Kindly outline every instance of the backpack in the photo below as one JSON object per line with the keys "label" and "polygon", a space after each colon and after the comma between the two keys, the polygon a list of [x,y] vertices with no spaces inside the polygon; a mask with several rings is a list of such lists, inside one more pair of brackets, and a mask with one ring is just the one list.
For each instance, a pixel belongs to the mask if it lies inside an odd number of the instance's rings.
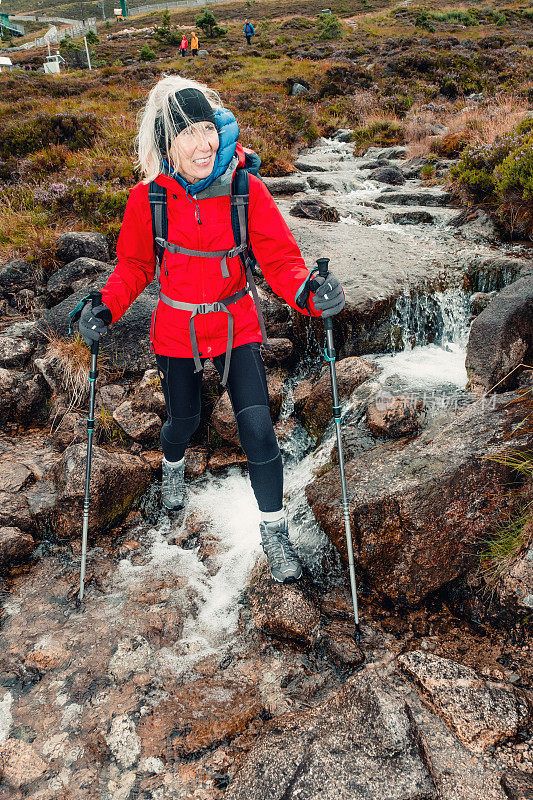
{"label": "backpack", "polygon": [[[231,225],[236,246],[228,251],[220,251],[208,253],[188,250],[167,242],[168,228],[167,189],[152,181],[149,185],[149,199],[152,221],[152,229],[156,259],[156,278],[159,284],[160,299],[175,308],[191,310],[193,315],[206,312],[193,304],[184,303],[171,300],[161,293],[160,274],[165,248],[172,252],[181,252],[202,257],[220,257],[223,277],[229,277],[225,258],[238,254],[247,284],[246,288],[219,303],[233,302],[251,291],[256,308],[264,346],[268,346],[266,329],[260,305],[259,296],[253,275],[258,265],[249,242],[248,230],[249,174],[258,175],[261,159],[254,153],[245,153],[245,165],[237,168],[233,177],[230,190],[231,210]],[[194,326],[190,325],[191,338],[197,371],[201,369],[194,332]],[[230,358],[226,358],[227,365],[222,382],[225,386]],[[228,341],[228,353],[231,348]],[[217,308],[210,310],[221,310]]]}

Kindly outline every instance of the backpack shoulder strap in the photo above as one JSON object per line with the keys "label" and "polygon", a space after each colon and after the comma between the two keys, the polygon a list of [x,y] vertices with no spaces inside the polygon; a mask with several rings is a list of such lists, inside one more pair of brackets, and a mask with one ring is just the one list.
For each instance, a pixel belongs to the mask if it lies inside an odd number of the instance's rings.
{"label": "backpack shoulder strap", "polygon": [[257,262],[249,243],[248,226],[249,184],[249,171],[244,167],[239,167],[236,171],[232,182],[231,203],[231,223],[236,246],[246,243],[246,249],[239,254],[257,311],[262,337],[263,345],[267,346],[267,337],[266,328],[260,305],[259,296],[253,275]]}
{"label": "backpack shoulder strap", "polygon": [[152,222],[152,228],[154,247],[156,258],[156,277],[159,282],[160,271],[163,254],[163,248],[156,244],[156,239],[159,238],[166,240],[168,233],[167,188],[161,186],[152,180],[149,185],[149,200]]}

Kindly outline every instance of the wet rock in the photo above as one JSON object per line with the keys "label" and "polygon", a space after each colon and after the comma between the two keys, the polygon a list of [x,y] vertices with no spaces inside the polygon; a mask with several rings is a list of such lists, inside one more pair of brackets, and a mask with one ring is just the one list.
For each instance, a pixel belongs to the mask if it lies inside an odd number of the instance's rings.
{"label": "wet rock", "polygon": [[284,639],[294,640],[311,647],[318,640],[320,616],[318,609],[311,597],[303,579],[294,584],[280,584],[271,578],[268,564],[262,559],[253,570],[249,580],[248,595],[255,627],[267,634]]}
{"label": "wet rock", "polygon": [[414,401],[408,396],[399,395],[395,396],[382,393],[367,407],[366,418],[366,423],[371,432],[378,436],[387,436],[393,438],[412,435],[418,432],[424,423],[424,416],[425,406],[421,400]]}
{"label": "wet rock", "polygon": [[[508,492],[509,468],[490,459],[501,455],[510,447],[506,432],[524,418],[525,409],[516,394],[495,396],[489,405],[480,401],[449,417],[444,428],[442,421],[433,421],[414,440],[385,443],[346,463],[349,511],[358,543],[356,561],[375,590],[394,601],[416,603],[429,593],[457,577],[473,563],[474,543],[486,537],[507,518],[512,502]],[[307,486],[306,495],[317,520],[347,563],[342,514],[339,500],[341,493],[338,470],[332,470]],[[513,447],[528,447],[529,435],[523,432],[513,440]]]}
{"label": "wet rock", "polygon": [[398,212],[392,213],[392,220],[395,224],[406,225],[431,224],[434,223],[435,219],[429,212],[423,211],[407,211],[405,212]]}
{"label": "wet rock", "polygon": [[[374,437],[365,428],[357,423],[353,424],[349,421],[342,424],[342,438],[344,461],[346,462],[351,460],[375,446],[376,443]],[[338,464],[338,447],[335,441],[330,457],[332,464]]]}
{"label": "wet rock", "polygon": [[109,248],[106,237],[103,234],[95,232],[68,232],[59,237],[56,243],[56,257],[65,264],[69,264],[79,258],[85,257],[91,259],[103,262],[109,261]]}
{"label": "wet rock", "polygon": [[[146,489],[151,478],[151,471],[149,466],[137,456],[125,452],[115,451],[111,453],[98,446],[93,446],[91,481],[91,501],[89,527],[91,533],[103,530],[121,520]],[[50,520],[54,530],[59,537],[68,539],[77,534],[82,514],[86,452],[85,444],[74,444],[67,449],[53,471],[53,476],[57,492],[55,503],[50,512]]]}
{"label": "wet rock", "polygon": [[84,279],[97,277],[99,273],[105,272],[109,266],[105,261],[101,261],[94,258],[86,257],[80,257],[69,263],[64,267],[56,271],[49,279],[46,288],[51,303],[58,303],[66,297],[81,288],[77,283],[83,281],[87,283]]}
{"label": "wet rock", "polygon": [[399,656],[398,661],[402,669],[416,684],[433,707],[463,744],[473,753],[482,754],[498,742],[516,736],[519,730],[527,725],[530,714],[526,701],[519,691],[507,684],[483,680],[474,670],[450,660],[422,651],[415,651]]}
{"label": "wet rock", "polygon": [[[215,430],[225,441],[233,443],[240,446],[240,442],[238,434],[237,425],[228,392],[224,392],[217,402],[213,410],[211,417],[211,424]],[[269,373],[267,376],[271,416],[273,420],[277,419],[280,413],[283,396],[283,390],[281,377],[276,373]]]}
{"label": "wet rock", "polygon": [[34,482],[35,479],[33,471],[25,464],[20,462],[9,463],[6,459],[0,462],[0,491],[5,492],[18,492]]}
{"label": "wet rock", "polygon": [[54,421],[54,426],[50,438],[55,448],[62,451],[70,445],[77,442],[85,441],[87,436],[87,418],[75,412],[68,412],[59,419]]}
{"label": "wet rock", "polygon": [[330,192],[335,191],[335,185],[333,181],[327,178],[318,176],[309,175],[308,182],[310,187],[317,190],[321,192]]}
{"label": "wet rock", "polygon": [[[332,405],[331,382],[329,368],[323,370],[319,379],[314,385],[302,413],[302,418],[307,429],[312,435],[321,436],[328,424],[332,418]],[[338,390],[340,399],[349,397],[353,390],[376,372],[376,368],[363,359],[356,357],[350,357],[339,360],[336,366]]]}
{"label": "wet rock", "polygon": [[43,777],[47,770],[47,765],[30,744],[21,740],[12,738],[6,740],[0,747],[0,773],[4,782],[13,789],[23,789],[30,786],[33,782]]}
{"label": "wet rock", "polygon": [[120,765],[122,769],[127,769],[133,766],[138,759],[141,751],[141,743],[135,729],[135,723],[125,714],[115,716],[111,722],[109,730],[106,736],[106,742],[116,762]]}
{"label": "wet rock", "polygon": [[[120,320],[109,327],[106,335],[101,339],[101,355],[107,357],[109,366],[130,375],[141,375],[154,365],[154,356],[151,350],[149,338],[151,316],[157,302],[158,290],[154,281],[140,295]],[[44,312],[40,324],[40,330],[49,330],[58,337],[68,336],[68,314],[89,291],[101,289],[110,273],[109,269],[104,273],[100,273],[93,283]]]}
{"label": "wet rock", "polygon": [[7,427],[13,423],[29,423],[40,417],[43,412],[43,405],[46,399],[46,395],[41,377],[28,373],[0,368],[0,427]]}
{"label": "wet rock", "polygon": [[267,367],[273,367],[287,364],[291,361],[294,351],[294,346],[290,339],[282,338],[269,339],[269,348],[262,348],[262,357],[264,362]]}
{"label": "wet rock", "polygon": [[354,669],[365,661],[365,656],[361,648],[357,643],[354,638],[353,622],[345,623],[341,623],[338,621],[330,621],[322,626],[322,641],[328,652],[331,659],[340,667]]}
{"label": "wet rock", "polygon": [[472,292],[490,292],[504,288],[518,279],[533,274],[533,267],[530,259],[518,258],[507,256],[475,256],[468,265],[466,275],[469,287]]}
{"label": "wet rock", "polygon": [[533,611],[533,520],[529,520],[525,525],[522,532],[524,545],[511,564],[502,571],[496,585],[497,594],[501,603],[510,608],[529,612]]}
{"label": "wet rock", "polygon": [[125,388],[117,384],[107,384],[99,387],[97,394],[98,404],[104,406],[106,410],[112,413],[118,408],[124,400],[126,392]]}
{"label": "wet rock", "polygon": [[6,368],[20,368],[25,366],[36,347],[31,340],[19,337],[0,336],[0,366]]}
{"label": "wet rock", "polygon": [[35,545],[33,538],[30,534],[26,533],[15,527],[0,527],[0,569],[4,570],[15,564],[26,561],[30,558]]}
{"label": "wet rock", "polygon": [[299,175],[290,175],[292,176],[280,177],[266,177],[264,181],[271,194],[274,196],[283,195],[292,195],[301,192],[305,192],[308,188],[307,180],[303,177]]}
{"label": "wet rock", "polygon": [[501,770],[488,759],[480,759],[464,747],[451,732],[440,717],[430,712],[427,706],[427,701],[422,702],[414,688],[407,697],[407,704],[420,733],[420,746],[430,766],[432,776],[439,791],[439,800],[505,800],[505,795],[500,784]]}
{"label": "wet rock", "polygon": [[467,388],[477,392],[487,391],[496,386],[496,391],[501,392],[516,386],[521,369],[520,364],[531,364],[533,356],[533,275],[521,278],[500,291],[490,304],[477,316],[472,325],[467,346],[466,365],[469,380]]}
{"label": "wet rock", "polygon": [[38,271],[34,264],[28,262],[21,259],[16,259],[0,266],[0,297],[4,297],[13,300],[16,293],[23,289],[34,289],[38,279]]}
{"label": "wet rock", "polygon": [[313,387],[313,382],[308,379],[304,379],[295,386],[293,394],[294,396],[294,409],[296,414],[300,414],[305,406],[311,394]]}
{"label": "wet rock", "polygon": [[404,191],[406,192],[383,191],[377,198],[378,202],[389,205],[406,205],[424,207],[433,207],[449,205],[452,199],[451,193],[439,190],[434,192],[424,191]]}
{"label": "wet rock", "polygon": [[502,786],[509,800],[533,800],[533,775],[519,770],[511,770],[504,773],[502,777]]}
{"label": "wet rock", "polygon": [[315,797],[318,785],[321,800],[417,800],[436,800],[439,796],[418,745],[419,734],[416,724],[406,711],[404,698],[395,691],[389,683],[367,670],[349,679],[339,691],[334,693],[320,706],[305,713],[287,715],[272,722],[267,731],[254,745],[225,794],[226,800],[281,800],[299,797]]}
{"label": "wet rock", "polygon": [[367,149],[364,154],[364,158],[370,158],[379,160],[388,159],[404,159],[408,153],[408,148],[404,146],[393,146],[384,148],[372,146]]}
{"label": "wet rock", "polygon": [[370,179],[382,183],[393,185],[403,185],[405,182],[405,178],[402,172],[398,167],[392,166],[383,166],[372,170],[367,177]]}
{"label": "wet rock", "polygon": [[319,197],[309,197],[298,201],[290,210],[291,215],[298,217],[323,221],[328,222],[339,222],[340,216],[336,208],[329,205],[326,201]]}
{"label": "wet rock", "polygon": [[158,374],[157,369],[151,369],[146,371],[138,386],[136,388],[132,400],[132,406],[135,411],[149,411],[159,415],[166,414],[166,406],[164,396],[161,387],[161,382]]}
{"label": "wet rock", "polygon": [[231,448],[220,447],[209,457],[208,468],[213,474],[219,474],[232,467],[237,466],[243,468],[247,468],[247,460],[245,455],[242,451]]}
{"label": "wet rock", "polygon": [[470,296],[470,300],[472,313],[475,317],[489,305],[495,295],[495,292],[488,293],[482,292],[477,292]]}
{"label": "wet rock", "polygon": [[262,311],[269,340],[279,338],[292,338],[293,323],[291,315],[291,309],[276,295],[273,292],[265,281],[258,282],[258,290]]}
{"label": "wet rock", "polygon": [[186,449],[185,458],[185,475],[187,479],[193,480],[204,474],[207,468],[209,457],[208,450],[200,446]]}
{"label": "wet rock", "polygon": [[487,213],[480,209],[475,210],[465,209],[447,224],[459,230],[462,235],[468,239],[475,242],[482,242],[486,241],[493,242],[499,241],[500,237],[496,226],[492,219]]}
{"label": "wet rock", "polygon": [[137,727],[137,733],[141,740],[143,758],[161,757],[165,760],[173,761],[178,757],[203,751],[216,743],[231,739],[243,732],[251,721],[260,715],[262,708],[257,688],[241,681],[219,678],[205,678],[177,689],[168,700],[164,700],[151,712],[141,719]]}
{"label": "wet rock", "polygon": [[333,139],[340,142],[347,143],[352,141],[352,137],[354,132],[352,129],[338,129],[333,135]]}
{"label": "wet rock", "polygon": [[157,414],[134,409],[133,402],[128,400],[117,407],[113,413],[113,419],[122,429],[125,433],[136,441],[143,442],[149,442],[153,440],[158,436],[162,426],[161,419]]}
{"label": "wet rock", "polygon": [[33,530],[33,523],[27,499],[21,492],[8,492],[0,490],[0,526],[13,526],[27,532]]}

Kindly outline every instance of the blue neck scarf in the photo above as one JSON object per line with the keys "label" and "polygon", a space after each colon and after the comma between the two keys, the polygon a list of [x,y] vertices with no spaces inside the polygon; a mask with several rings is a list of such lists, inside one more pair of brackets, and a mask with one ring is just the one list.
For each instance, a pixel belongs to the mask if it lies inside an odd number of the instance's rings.
{"label": "blue neck scarf", "polygon": [[163,173],[175,179],[185,190],[187,194],[193,196],[204,190],[216,179],[225,173],[235,154],[236,146],[239,134],[239,126],[232,112],[226,109],[217,109],[214,113],[216,126],[219,136],[219,146],[215,158],[214,166],[210,175],[198,182],[190,184],[177,172],[173,171],[167,159],[163,159]]}

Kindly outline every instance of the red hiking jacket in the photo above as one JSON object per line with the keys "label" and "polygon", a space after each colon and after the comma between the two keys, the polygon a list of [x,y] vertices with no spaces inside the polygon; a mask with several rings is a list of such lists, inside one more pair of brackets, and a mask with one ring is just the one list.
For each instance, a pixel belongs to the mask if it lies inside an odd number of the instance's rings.
{"label": "red hiking jacket", "polygon": [[[250,174],[248,222],[250,243],[265,278],[276,294],[284,298],[291,307],[307,315],[295,303],[295,295],[309,274],[295,240],[267,188],[256,176]],[[120,318],[135,299],[154,278],[155,264],[151,214],[148,198],[148,184],[139,183],[131,190],[117,244],[118,263],[102,291],[103,302],[111,309],[113,323]],[[200,251],[228,250],[235,246],[230,217],[230,196],[197,199],[186,195],[185,189],[170,177],[160,173],[155,182],[168,188],[168,241],[188,249]],[[229,278],[222,277],[220,258],[204,258],[166,252],[161,271],[161,287],[163,294],[175,300],[191,303],[211,303],[226,298],[243,288],[246,283],[239,256],[227,259]],[[192,358],[189,325],[190,312],[175,309],[160,300],[152,317],[151,336],[152,349],[157,354],[177,357]],[[200,357],[212,358],[225,352],[227,344],[227,315],[223,311],[195,316],[195,327]],[[248,294],[228,307],[234,318],[233,348],[250,342],[261,342],[261,334],[256,310],[252,296]],[[314,317],[322,313],[315,309],[311,293],[308,304]],[[244,165],[244,152],[238,144],[239,165]]]}

